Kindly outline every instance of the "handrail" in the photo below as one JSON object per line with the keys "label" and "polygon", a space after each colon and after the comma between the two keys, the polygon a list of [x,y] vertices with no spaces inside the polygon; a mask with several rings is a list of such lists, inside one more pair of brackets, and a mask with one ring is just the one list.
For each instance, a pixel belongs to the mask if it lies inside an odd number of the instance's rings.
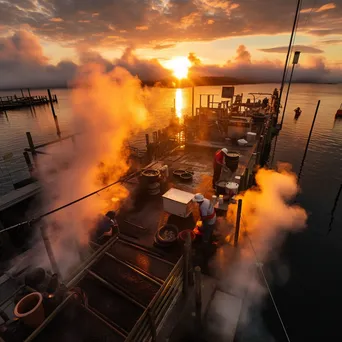
{"label": "handrail", "polygon": [[[131,331],[127,337],[126,342],[130,341],[135,342],[142,340],[146,334],[150,334],[150,338],[152,338],[152,333],[151,329],[158,328],[157,318],[162,308],[165,307],[169,299],[173,300],[172,296],[169,295],[171,290],[176,288],[180,289],[183,281],[181,276],[183,269],[183,256],[181,256],[166,279],[164,283],[159,289],[148,306]],[[157,325],[152,328],[151,322],[151,315],[153,320],[153,325]],[[136,339],[139,337],[139,340]]]}

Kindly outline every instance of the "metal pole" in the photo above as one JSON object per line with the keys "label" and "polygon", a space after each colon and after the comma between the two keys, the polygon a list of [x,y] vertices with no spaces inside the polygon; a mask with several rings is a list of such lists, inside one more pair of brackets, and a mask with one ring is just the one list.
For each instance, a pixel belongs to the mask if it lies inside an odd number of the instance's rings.
{"label": "metal pole", "polygon": [[297,182],[299,183],[300,178],[302,171],[306,156],[310,141],[311,137],[315,122],[318,111],[320,104],[320,99],[317,104],[314,116],[311,127],[308,138],[304,153],[300,168],[300,170],[298,174],[298,178]]}
{"label": "metal pole", "polygon": [[292,33],[291,33],[289,45],[284,67],[281,85],[278,102],[277,109],[277,121],[278,119],[280,109],[281,99],[284,85],[286,73],[289,57],[291,52],[292,44],[293,39],[295,30],[297,24],[297,20],[301,3],[301,0],[298,0],[296,9],[295,18],[293,24]]}
{"label": "metal pole", "polygon": [[192,86],[192,116],[194,116],[194,86]]}
{"label": "metal pole", "polygon": [[237,214],[236,223],[234,239],[234,247],[237,247],[238,243],[239,236],[240,224],[241,215],[242,205],[242,199],[239,199],[238,201],[238,205]]}
{"label": "metal pole", "polygon": [[57,117],[55,113],[53,102],[51,94],[50,89],[47,89],[49,100],[50,103],[53,116],[55,118]]}
{"label": "metal pole", "polygon": [[283,111],[281,122],[280,128],[282,128],[284,118],[286,109],[287,102],[290,89],[292,78],[294,70],[295,64],[294,65],[293,63],[291,72],[288,86],[285,99]]}
{"label": "metal pole", "polygon": [[59,279],[62,280],[60,272],[55,258],[52,249],[52,247],[46,232],[46,228],[45,225],[41,225],[40,229],[41,231],[41,233],[44,243],[51,265],[53,272],[57,274]]}
{"label": "metal pole", "polygon": [[196,331],[201,331],[201,327],[202,323],[201,319],[202,305],[202,288],[201,273],[201,269],[198,265],[195,268],[195,295],[196,315]]}
{"label": "metal pole", "polygon": [[299,57],[300,55],[300,51],[296,51],[294,55],[293,61],[292,64],[292,68],[291,72],[288,86],[285,100],[283,112],[281,123],[281,127],[279,128],[282,128],[284,117],[286,109],[287,102],[291,85],[292,83],[292,78],[294,70],[295,65],[298,64]]}

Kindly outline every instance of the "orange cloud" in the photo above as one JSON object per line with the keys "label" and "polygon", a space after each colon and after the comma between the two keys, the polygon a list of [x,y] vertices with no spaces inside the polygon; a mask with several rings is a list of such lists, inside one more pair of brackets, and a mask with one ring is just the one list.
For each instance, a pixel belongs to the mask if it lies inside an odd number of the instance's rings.
{"label": "orange cloud", "polygon": [[136,26],[136,30],[141,31],[145,31],[149,29],[149,27],[145,25],[141,26]]}
{"label": "orange cloud", "polygon": [[336,5],[333,3],[329,3],[327,4],[326,4],[317,9],[315,12],[321,12],[332,9],[336,8]]}
{"label": "orange cloud", "polygon": [[210,25],[214,24],[215,21],[211,19],[210,18],[207,22],[208,25]]}
{"label": "orange cloud", "polygon": [[54,17],[56,18],[50,18],[49,21],[52,22],[63,22],[64,20],[63,19],[59,17]]}

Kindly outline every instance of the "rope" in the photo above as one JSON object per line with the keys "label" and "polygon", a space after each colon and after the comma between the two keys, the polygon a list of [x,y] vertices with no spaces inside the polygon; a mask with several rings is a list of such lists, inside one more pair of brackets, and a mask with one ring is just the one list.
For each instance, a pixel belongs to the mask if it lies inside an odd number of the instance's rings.
{"label": "rope", "polygon": [[283,329],[285,335],[288,342],[291,342],[284,323],[279,310],[276,303],[270,287],[268,283],[267,279],[262,268],[262,265],[257,256],[257,254],[252,242],[252,241],[247,231],[245,221],[241,213],[241,217],[245,233],[248,239],[252,249],[256,263],[256,265],[262,276],[267,289],[278,317]]}
{"label": "rope", "polygon": [[120,179],[112,183],[97,190],[77,199],[59,207],[38,216],[38,217],[18,223],[18,224],[7,227],[0,231],[0,234],[7,231],[17,228],[18,228],[24,225],[28,225],[30,226],[36,222],[40,221],[43,218],[59,211],[79,202],[96,194],[98,195],[98,193],[109,188],[118,183],[121,183],[126,181],[138,174],[141,170],[140,170],[131,174],[124,178],[120,178]]}

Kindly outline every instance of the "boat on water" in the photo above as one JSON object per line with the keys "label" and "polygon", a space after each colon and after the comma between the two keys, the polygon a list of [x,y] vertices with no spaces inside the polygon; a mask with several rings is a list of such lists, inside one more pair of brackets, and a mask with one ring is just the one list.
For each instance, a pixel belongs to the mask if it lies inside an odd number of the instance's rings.
{"label": "boat on water", "polygon": [[[162,340],[179,341],[179,335],[186,325],[193,324],[194,319],[185,304],[194,294],[193,277],[195,266],[200,266],[203,270],[207,267],[200,244],[191,232],[196,229],[199,216],[192,202],[193,195],[199,192],[209,199],[223,189],[212,189],[212,168],[215,151],[225,148],[234,153],[234,167],[221,173],[219,184],[236,184],[237,191],[244,191],[254,183],[255,168],[266,162],[276,123],[275,108],[264,104],[238,101],[214,101],[214,96],[210,95],[212,100],[196,109],[193,115],[184,118],[184,123],[179,125],[177,136],[184,136],[182,140],[175,140],[174,129],[155,134],[152,143],[147,139],[146,153],[148,157],[141,170],[130,173],[121,181],[131,195],[129,201],[120,202],[116,217],[108,217],[112,228],[112,236],[92,237],[87,245],[79,249],[81,262],[68,276],[61,276],[46,239],[45,243],[52,267],[44,270],[30,267],[30,249],[20,267],[9,270],[3,275],[0,290],[3,297],[0,305],[3,322],[0,327],[0,339],[6,342],[23,341],[84,341],[88,339],[115,341],[154,341],[158,338]],[[208,299],[223,301],[227,308],[233,305],[238,310],[230,315],[229,329],[225,329],[226,339],[233,339],[239,319],[244,294],[223,293],[213,286]],[[238,236],[238,229],[225,221],[229,206],[234,204],[226,196],[214,203],[217,216],[225,223],[225,236]],[[232,239],[223,242],[231,254],[238,253]],[[208,315],[215,315],[210,301],[202,304],[207,309]],[[184,173],[193,175],[185,182],[180,176]],[[209,268],[208,275],[214,285],[219,280],[211,276]],[[213,338],[215,332],[208,331],[208,341]],[[245,139],[246,144],[238,144],[240,139]],[[175,170],[185,170],[181,174]],[[229,288],[229,277],[226,282]]]}
{"label": "boat on water", "polygon": [[335,115],[335,118],[342,118],[342,102],[340,106],[340,107],[337,111]]}
{"label": "boat on water", "polygon": [[295,114],[294,118],[297,119],[299,118],[302,112],[300,108],[301,107],[298,107],[294,110]]}

